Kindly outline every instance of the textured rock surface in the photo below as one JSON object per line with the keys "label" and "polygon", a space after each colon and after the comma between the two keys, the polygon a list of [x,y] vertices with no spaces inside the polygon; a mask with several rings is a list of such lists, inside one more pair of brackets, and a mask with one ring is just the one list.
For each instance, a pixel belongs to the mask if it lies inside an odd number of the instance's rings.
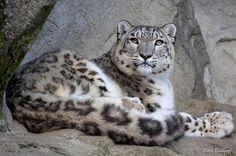
{"label": "textured rock surface", "polygon": [[[19,155],[40,155],[71,156],[69,155],[78,156],[78,155],[85,156],[95,156],[99,155],[104,156],[164,156],[188,155],[191,156],[208,155],[212,155],[216,156],[225,155],[231,156],[236,155],[236,136],[234,132],[230,138],[220,139],[194,138],[183,138],[177,141],[170,144],[166,147],[150,147],[127,145],[115,145],[109,138],[102,136],[86,136],[81,132],[74,130],[64,130],[56,131],[40,134],[33,134],[28,132],[20,125],[16,122],[14,122],[14,135],[8,135],[0,133],[0,155],[10,155],[14,156]],[[186,100],[183,102],[177,102],[178,110],[185,110],[195,115],[200,116],[208,111],[223,110],[227,111],[231,113],[236,117],[236,107],[219,104],[202,101],[190,100]]]}
{"label": "textured rock surface", "polygon": [[121,19],[125,19],[134,24],[144,24],[161,25],[172,21],[176,12],[176,7],[169,1],[156,1],[146,0],[148,1],[137,0],[130,2],[122,1],[124,0],[111,1],[101,0],[103,1],[90,0],[86,1],[78,0],[80,1],[72,0],[73,1],[61,0],[63,1],[58,1],[47,21],[38,39],[32,47],[25,60],[26,61],[29,59],[36,57],[42,53],[58,47],[65,48],[78,51],[83,56],[91,58],[95,57],[109,50],[115,41],[116,33],[116,26]]}
{"label": "textured rock surface", "polygon": [[19,65],[27,51],[28,51],[30,46],[37,36],[41,29],[50,11],[53,7],[54,1],[52,0],[44,0],[40,1],[34,0],[1,0],[0,3],[0,76],[1,74],[0,81],[0,99],[2,99],[3,91],[8,80],[12,74]]}
{"label": "textured rock surface", "polygon": [[[176,6],[177,6],[177,13],[175,17],[175,21],[177,28],[177,37],[178,42],[180,42],[183,51],[188,55],[192,62],[194,67],[195,73],[195,81],[194,88],[192,92],[192,96],[199,99],[206,99],[206,94],[203,81],[203,74],[205,66],[209,63],[209,58],[204,44],[199,26],[195,18],[194,19],[194,14],[192,6],[191,1],[187,0],[184,0],[179,2]],[[184,81],[181,85],[186,86],[185,82]],[[178,58],[181,60],[186,61],[184,58]],[[178,90],[177,86],[176,88],[175,86],[176,90]]]}
{"label": "textured rock surface", "polygon": [[56,0],[39,0],[41,1],[35,0],[5,0],[5,4],[4,13],[6,16],[5,22],[3,30],[5,33],[8,40],[12,40],[19,36],[29,25],[31,25],[34,19],[38,14],[41,8],[45,6],[54,4]]}
{"label": "textured rock surface", "polygon": [[215,100],[219,102],[230,104],[236,106],[236,67],[235,69],[236,61],[236,0],[227,0],[223,1],[219,0],[209,0],[207,1],[199,0],[192,1],[196,20],[198,21],[204,41],[209,57],[210,61],[209,65],[205,67],[204,78],[204,82],[206,89],[207,97]]}

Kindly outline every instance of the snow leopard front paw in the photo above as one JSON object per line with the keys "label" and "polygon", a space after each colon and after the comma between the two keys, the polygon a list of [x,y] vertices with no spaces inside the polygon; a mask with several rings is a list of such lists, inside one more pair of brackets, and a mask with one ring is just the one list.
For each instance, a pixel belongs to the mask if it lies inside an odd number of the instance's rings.
{"label": "snow leopard front paw", "polygon": [[234,129],[234,127],[233,118],[231,114],[226,112],[211,112],[213,113],[208,113],[203,116],[202,119],[208,121],[209,123],[209,129],[207,129],[204,131],[203,132],[203,136],[217,138],[221,138],[226,136],[230,134],[231,134]]}
{"label": "snow leopard front paw", "polygon": [[145,112],[145,108],[143,104],[142,104],[140,99],[137,97],[124,97],[123,99],[122,97],[122,102],[123,106],[124,106],[129,109],[135,109],[142,112]]}

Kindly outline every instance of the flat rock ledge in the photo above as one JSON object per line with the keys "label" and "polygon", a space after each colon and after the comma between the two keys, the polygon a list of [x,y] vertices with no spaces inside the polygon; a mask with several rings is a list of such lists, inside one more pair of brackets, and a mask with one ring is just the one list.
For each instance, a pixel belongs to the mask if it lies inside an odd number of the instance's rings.
{"label": "flat rock ledge", "polygon": [[[190,156],[209,155],[236,155],[236,136],[235,132],[229,137],[222,139],[194,138],[189,138],[185,137],[168,145],[165,147],[157,147],[159,146],[150,147],[130,145],[115,145],[108,137],[100,136],[88,136],[79,131],[71,129],[67,129],[39,134],[35,134],[27,132],[24,127],[14,120],[13,125],[13,134],[0,133],[0,156],[7,156],[30,155],[45,156],[49,155],[58,156],[126,156],[161,156],[192,155]],[[204,113],[212,111],[223,110],[232,113],[235,119],[236,113],[236,108],[232,106],[204,101],[194,100],[190,99],[177,102],[177,110],[184,110],[197,116],[200,116]]]}

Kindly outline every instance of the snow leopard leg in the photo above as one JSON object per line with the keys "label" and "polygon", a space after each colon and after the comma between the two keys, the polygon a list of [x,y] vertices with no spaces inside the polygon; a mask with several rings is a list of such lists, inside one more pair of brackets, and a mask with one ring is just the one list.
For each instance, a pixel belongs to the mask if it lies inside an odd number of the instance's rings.
{"label": "snow leopard leg", "polygon": [[185,121],[185,136],[196,137],[203,137],[218,138],[222,138],[228,135],[233,132],[234,126],[233,119],[231,114],[226,112],[214,112],[205,114],[203,117],[197,118],[189,114],[181,112],[180,114],[181,114]]}

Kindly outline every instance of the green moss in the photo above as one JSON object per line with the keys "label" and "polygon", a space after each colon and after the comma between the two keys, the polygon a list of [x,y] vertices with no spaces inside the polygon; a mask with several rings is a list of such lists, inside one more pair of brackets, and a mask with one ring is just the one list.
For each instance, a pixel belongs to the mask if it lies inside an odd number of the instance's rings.
{"label": "green moss", "polygon": [[5,45],[6,47],[5,41],[6,43],[6,38],[4,32],[3,34],[2,30],[5,20],[5,16],[3,10],[3,9],[5,6],[5,1],[3,0],[1,1],[0,2],[0,55],[4,53],[2,52],[4,52],[6,48]]}
{"label": "green moss", "polygon": [[[4,53],[5,53],[7,48],[6,43],[6,37],[3,31],[2,30],[5,20],[4,12],[3,11],[3,7],[4,9],[6,4],[4,0],[0,1],[0,69],[2,64],[1,60],[3,57]],[[0,80],[3,77],[2,72],[0,72],[1,76],[0,74]],[[1,98],[2,100],[1,95],[2,93],[0,93],[0,105],[2,101]],[[0,118],[1,120],[2,115],[2,111],[0,111]],[[2,85],[0,82],[0,88],[3,88],[1,87]],[[0,106],[0,110],[1,110],[1,104]]]}
{"label": "green moss", "polygon": [[[42,28],[43,25],[53,6],[49,5],[51,6],[44,6],[36,17],[34,21],[31,23],[33,23],[30,27],[26,28],[20,36],[14,40],[13,41],[7,48],[6,45],[6,38],[3,32],[1,31],[0,32],[0,50],[1,48],[0,59],[0,97],[2,97],[6,84],[9,79],[24,57],[26,53],[29,49],[29,45],[33,42]],[[0,18],[1,30],[3,25],[4,17],[2,16]],[[3,15],[4,14],[0,14],[1,15]]]}

